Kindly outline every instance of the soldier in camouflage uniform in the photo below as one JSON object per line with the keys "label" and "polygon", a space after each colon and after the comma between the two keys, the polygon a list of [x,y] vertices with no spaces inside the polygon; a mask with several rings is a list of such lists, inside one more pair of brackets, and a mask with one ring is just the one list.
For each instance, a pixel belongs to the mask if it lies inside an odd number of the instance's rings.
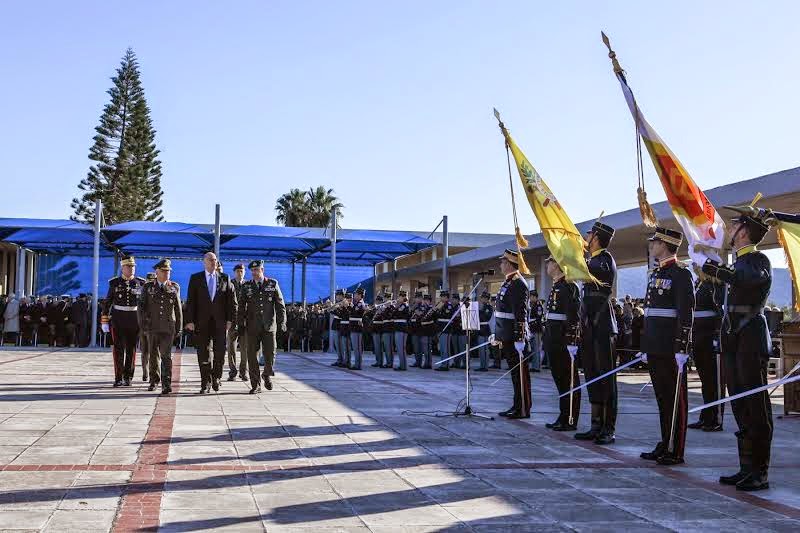
{"label": "soldier in camouflage uniform", "polygon": [[180,292],[180,286],[170,280],[171,264],[170,259],[163,259],[154,266],[156,273],[156,279],[147,282],[144,286],[138,307],[139,320],[149,344],[150,384],[148,390],[154,391],[159,380],[159,365],[160,369],[162,388],[162,394],[166,395],[172,392],[171,386],[172,376],[172,358],[171,351],[175,338],[181,333],[183,319]]}
{"label": "soldier in camouflage uniform", "polygon": [[[139,347],[141,354],[141,364],[143,377],[142,381],[147,382],[149,379],[148,373],[150,368],[149,361],[149,344],[145,330],[142,327],[140,322]],[[154,281],[157,275],[153,272],[148,272],[146,276],[146,282]],[[156,378],[158,381],[158,371],[156,374]]]}
{"label": "soldier in camouflage uniform", "polygon": [[241,311],[239,320],[240,325],[244,324],[246,328],[248,359],[251,387],[250,394],[261,393],[261,376],[259,376],[258,351],[263,348],[265,363],[263,375],[264,386],[271,391],[273,387],[271,379],[274,374],[276,343],[276,333],[279,329],[283,332],[287,330],[285,301],[276,279],[264,277],[263,261],[257,259],[249,264],[252,279],[244,284],[242,291]]}
{"label": "soldier in camouflage uniform", "polygon": [[[236,351],[237,339],[240,349],[240,358],[238,368],[238,373],[242,381],[248,381],[247,363],[248,359],[247,354],[245,326],[237,319],[229,331],[227,339],[228,343],[227,351],[228,357],[229,372],[228,381],[234,381],[237,375]],[[244,277],[244,264],[238,264],[233,269],[234,275],[231,280],[238,302],[242,302],[242,289],[245,282]]]}

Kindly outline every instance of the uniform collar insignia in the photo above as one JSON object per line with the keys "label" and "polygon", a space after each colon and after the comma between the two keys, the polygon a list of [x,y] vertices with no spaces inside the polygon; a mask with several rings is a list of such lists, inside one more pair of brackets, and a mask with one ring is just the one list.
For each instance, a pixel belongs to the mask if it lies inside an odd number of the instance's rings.
{"label": "uniform collar insignia", "polygon": [[591,257],[593,258],[599,255],[605,251],[606,251],[606,248],[602,248],[598,250],[595,250],[597,251],[591,253]]}
{"label": "uniform collar insignia", "polygon": [[677,258],[675,256],[671,256],[667,258],[660,261],[659,262],[659,268],[664,268],[672,264],[677,262]]}
{"label": "uniform collar insignia", "polygon": [[736,256],[739,257],[743,256],[750,253],[757,251],[756,245],[751,244],[742,247],[736,251]]}
{"label": "uniform collar insignia", "polygon": [[516,270],[515,271],[511,273],[506,276],[506,280],[510,280],[514,279],[518,274],[519,276],[519,272],[520,271]]}

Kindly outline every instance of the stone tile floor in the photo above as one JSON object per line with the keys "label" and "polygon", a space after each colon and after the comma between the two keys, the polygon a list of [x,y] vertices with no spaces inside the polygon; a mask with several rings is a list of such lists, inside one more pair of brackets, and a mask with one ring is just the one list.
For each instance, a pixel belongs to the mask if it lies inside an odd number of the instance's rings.
{"label": "stone tile floor", "polygon": [[[280,354],[275,389],[254,397],[242,381],[226,382],[219,393],[200,397],[196,356],[190,351],[176,357],[177,393],[166,399],[148,391],[140,380],[129,388],[111,388],[112,362],[108,351],[5,349],[0,352],[0,530],[59,531],[373,531],[377,532],[488,531],[800,531],[800,459],[797,455],[800,420],[779,418],[781,390],[774,395],[776,417],[770,490],[752,496],[716,484],[719,474],[736,471],[734,424],[729,414],[724,433],[689,432],[686,465],[666,469],[637,458],[657,440],[657,413],[651,388],[640,391],[647,375],[631,373],[620,379],[621,402],[616,445],[600,448],[545,429],[542,424],[555,418],[556,393],[548,372],[533,375],[534,417],[527,421],[467,419],[413,413],[452,412],[464,395],[463,372],[393,371],[366,366],[361,373],[330,368],[331,356],[324,354]],[[478,412],[492,415],[510,404],[510,383],[507,377],[492,386],[500,371],[474,375],[472,402]],[[700,404],[698,380],[691,375],[690,403]]]}

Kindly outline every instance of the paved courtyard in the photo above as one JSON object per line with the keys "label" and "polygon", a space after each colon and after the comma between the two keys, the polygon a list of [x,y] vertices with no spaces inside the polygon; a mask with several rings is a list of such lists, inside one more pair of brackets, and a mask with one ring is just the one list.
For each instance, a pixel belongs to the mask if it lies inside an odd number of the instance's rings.
{"label": "paved courtyard", "polygon": [[[715,483],[719,474],[737,470],[733,419],[727,414],[724,433],[689,432],[686,465],[668,468],[640,460],[637,455],[657,441],[657,415],[651,387],[640,393],[646,375],[634,374],[623,377],[617,444],[603,448],[575,441],[570,434],[549,432],[542,425],[555,418],[556,392],[547,371],[534,376],[534,417],[527,421],[486,420],[431,416],[417,413],[453,411],[464,394],[463,372],[396,371],[368,367],[362,373],[332,368],[329,354],[280,354],[275,390],[254,396],[241,381],[226,383],[218,394],[198,396],[199,375],[193,351],[176,356],[176,394],[166,398],[147,391],[138,368],[134,387],[112,389],[110,352],[6,349],[0,352],[0,530],[61,531],[348,531],[403,532],[432,531],[712,531],[800,531],[800,420],[776,418],[770,491],[747,495]],[[473,405],[479,412],[493,414],[511,405],[508,377],[491,387],[501,373],[474,374]],[[699,404],[699,381],[692,374],[690,403]]]}

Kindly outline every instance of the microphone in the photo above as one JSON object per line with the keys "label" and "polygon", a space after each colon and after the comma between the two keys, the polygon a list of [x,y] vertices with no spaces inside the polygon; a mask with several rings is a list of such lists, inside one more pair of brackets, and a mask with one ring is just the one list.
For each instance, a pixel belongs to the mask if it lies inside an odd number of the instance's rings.
{"label": "microphone", "polygon": [[474,271],[473,276],[483,276],[488,275],[490,276],[495,274],[495,270],[494,269],[490,269],[485,271],[475,272]]}

